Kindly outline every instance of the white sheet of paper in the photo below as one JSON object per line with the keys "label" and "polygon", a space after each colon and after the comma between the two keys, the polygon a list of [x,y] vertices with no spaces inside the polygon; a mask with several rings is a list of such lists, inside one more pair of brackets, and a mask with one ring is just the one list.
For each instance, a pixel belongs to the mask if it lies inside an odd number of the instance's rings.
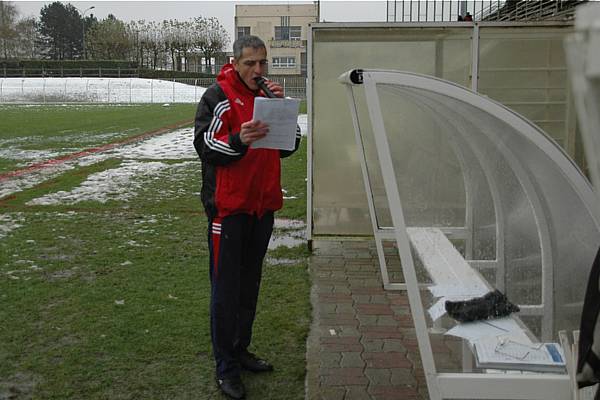
{"label": "white sheet of paper", "polygon": [[510,317],[505,317],[503,318],[486,320],[466,323],[460,323],[445,333],[445,334],[463,338],[471,342],[487,336],[495,337],[501,335],[505,335],[509,334],[515,337],[523,337],[522,341],[527,339],[521,327]]}
{"label": "white sheet of paper", "polygon": [[[529,364],[552,365],[564,365],[564,355],[559,345],[555,343],[532,343],[528,341],[523,342],[520,337],[509,337],[500,338],[488,337],[479,339],[475,343],[478,359],[484,363],[489,362],[519,364],[517,363]],[[560,359],[554,360],[546,346],[552,346],[553,348],[560,357]],[[504,338],[505,344],[500,346],[499,341]]]}
{"label": "white sheet of paper", "polygon": [[446,312],[445,307],[445,302],[446,300],[447,299],[443,298],[439,300],[427,310],[433,322],[434,321],[435,321],[442,317]]}
{"label": "white sheet of paper", "polygon": [[288,98],[272,98],[256,97],[254,101],[254,107],[253,120],[259,120],[269,125],[269,132],[265,137],[252,143],[251,148],[265,148],[287,150],[293,150],[295,146],[297,121],[300,100]]}

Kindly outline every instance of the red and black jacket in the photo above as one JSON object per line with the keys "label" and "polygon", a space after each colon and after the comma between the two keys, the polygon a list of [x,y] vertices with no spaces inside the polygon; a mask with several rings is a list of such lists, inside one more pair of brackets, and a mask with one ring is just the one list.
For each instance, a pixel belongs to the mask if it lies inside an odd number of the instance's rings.
{"label": "red and black jacket", "polygon": [[241,79],[231,64],[227,64],[222,68],[216,83],[207,88],[199,103],[195,119],[195,131],[194,146],[202,162],[202,183],[201,198],[207,215],[211,218],[243,213],[261,216],[267,211],[275,211],[281,208],[283,203],[280,181],[280,158],[289,156],[298,149],[301,131],[297,129],[295,150],[291,151],[268,149],[252,149],[242,143],[239,137],[241,123],[252,120],[253,113],[254,98],[262,94],[251,90]]}

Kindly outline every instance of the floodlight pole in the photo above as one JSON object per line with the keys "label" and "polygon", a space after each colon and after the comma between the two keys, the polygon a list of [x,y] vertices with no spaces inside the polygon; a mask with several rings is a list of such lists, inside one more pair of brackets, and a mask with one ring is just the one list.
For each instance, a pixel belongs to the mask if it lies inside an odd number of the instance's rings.
{"label": "floodlight pole", "polygon": [[[86,48],[85,37],[85,16],[86,12],[95,8],[95,6],[91,6],[86,9],[82,12],[82,40],[83,50],[84,60],[88,59],[87,58]],[[81,12],[77,7],[77,10]]]}

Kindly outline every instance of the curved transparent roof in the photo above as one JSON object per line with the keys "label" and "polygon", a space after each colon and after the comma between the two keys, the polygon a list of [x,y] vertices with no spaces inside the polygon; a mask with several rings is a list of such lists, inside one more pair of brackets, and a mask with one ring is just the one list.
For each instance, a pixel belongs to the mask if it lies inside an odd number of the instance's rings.
{"label": "curved transparent roof", "polygon": [[[454,242],[468,262],[474,264],[493,286],[505,292],[511,301],[523,305],[522,318],[533,332],[548,339],[562,329],[578,329],[583,298],[589,272],[600,241],[600,214],[597,199],[584,175],[559,146],[531,122],[498,103],[458,85],[432,77],[397,71],[363,70],[364,85],[348,85],[351,103],[355,111],[355,124],[361,137],[378,227],[391,226],[390,213],[374,142],[377,131],[386,136],[406,227],[441,227],[454,234]],[[340,78],[350,83],[350,71]]]}

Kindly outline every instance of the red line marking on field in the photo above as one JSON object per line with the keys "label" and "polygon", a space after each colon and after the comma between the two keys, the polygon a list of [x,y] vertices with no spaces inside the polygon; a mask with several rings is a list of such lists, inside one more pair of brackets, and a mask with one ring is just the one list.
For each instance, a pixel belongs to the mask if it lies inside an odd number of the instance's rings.
{"label": "red line marking on field", "polygon": [[146,139],[150,137],[165,133],[174,129],[177,129],[191,124],[194,121],[188,120],[167,126],[119,141],[73,153],[56,158],[37,163],[32,164],[24,168],[0,174],[0,182],[12,178],[20,176],[69,161],[74,159],[93,154],[102,152],[128,144]]}

